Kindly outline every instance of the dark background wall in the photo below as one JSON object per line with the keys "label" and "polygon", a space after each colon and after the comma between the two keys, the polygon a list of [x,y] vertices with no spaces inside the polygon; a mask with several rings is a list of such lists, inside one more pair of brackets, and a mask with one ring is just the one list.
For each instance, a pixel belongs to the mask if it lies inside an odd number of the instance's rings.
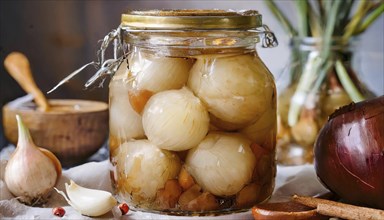
{"label": "dark background wall", "polygon": [[[39,1],[35,0],[13,1],[6,1],[0,0],[0,101],[1,107],[8,102],[26,94],[17,83],[5,70],[3,64],[4,59],[11,51],[19,51],[23,53],[29,58],[36,83],[44,93],[49,90],[67,75],[84,64],[96,59],[96,52],[99,45],[98,41],[104,37],[109,31],[117,27],[120,22],[120,14],[131,6],[135,1],[128,2],[120,1],[77,1],[51,0]],[[70,98],[87,99],[107,101],[108,92],[106,83],[103,88],[84,89],[83,85],[96,70],[91,67],[51,94],[47,95],[48,98]],[[2,129],[0,125],[0,147],[5,145]]]}
{"label": "dark background wall", "polygon": [[[0,106],[25,94],[15,81],[8,75],[2,64],[6,55],[13,51],[19,51],[25,53],[30,60],[31,65],[37,84],[44,93],[50,89],[71,72],[96,58],[96,52],[99,46],[98,42],[110,31],[119,25],[121,13],[129,9],[197,8],[244,9],[258,9],[263,16],[263,21],[268,24],[278,37],[280,43],[279,47],[272,49],[259,50],[260,56],[275,75],[278,84],[284,84],[284,77],[281,77],[281,73],[289,58],[289,37],[283,30],[261,0],[174,0],[109,0],[0,0]],[[363,80],[378,94],[384,94],[383,69],[383,56],[384,52],[383,43],[384,21],[383,16],[362,36],[362,55]],[[88,69],[63,86],[53,93],[48,95],[48,98],[77,98],[107,101],[108,93],[107,83],[104,84],[104,88],[96,88],[85,90],[83,85],[95,71],[92,67]],[[291,2],[287,0],[282,0],[278,2],[294,22],[296,18]],[[5,143],[1,125],[0,127],[0,149]]]}

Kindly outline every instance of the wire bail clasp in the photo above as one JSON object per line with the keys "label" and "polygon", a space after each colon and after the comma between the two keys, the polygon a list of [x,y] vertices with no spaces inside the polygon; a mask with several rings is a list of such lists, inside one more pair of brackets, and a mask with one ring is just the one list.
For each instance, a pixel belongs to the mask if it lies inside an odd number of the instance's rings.
{"label": "wire bail clasp", "polygon": [[[97,81],[101,80],[100,86],[102,85],[107,75],[113,75],[117,70],[123,61],[126,56],[126,52],[124,50],[122,42],[122,31],[121,27],[116,28],[118,29],[113,30],[106,35],[101,42],[100,48],[97,53],[97,57],[98,61],[93,61],[86,64],[81,67],[70,74],[62,80],[53,88],[47,92],[49,94],[81,72],[89,66],[93,66],[98,70],[85,84],[85,89],[92,85]],[[105,55],[106,51],[109,47],[109,46],[113,41],[113,58],[106,60]]]}
{"label": "wire bail clasp", "polygon": [[278,46],[278,41],[275,35],[270,29],[267,25],[263,24],[262,27],[264,30],[264,36],[262,40],[262,47],[265,48],[272,48]]}

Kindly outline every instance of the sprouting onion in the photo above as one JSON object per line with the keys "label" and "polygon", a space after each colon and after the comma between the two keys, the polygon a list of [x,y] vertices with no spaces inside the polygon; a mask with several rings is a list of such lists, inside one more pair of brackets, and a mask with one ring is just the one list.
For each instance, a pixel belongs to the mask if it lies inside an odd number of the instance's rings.
{"label": "sprouting onion", "polygon": [[317,43],[320,49],[318,54],[312,54],[308,60],[304,60],[297,51],[293,51],[292,57],[305,62],[305,67],[302,73],[298,72],[296,68],[292,68],[292,75],[302,74],[294,93],[291,105],[289,106],[288,121],[289,126],[294,126],[298,121],[302,105],[310,100],[312,96],[318,94],[330,70],[335,69],[338,78],[342,84],[343,89],[345,89],[352,100],[357,101],[361,101],[367,98],[367,94],[363,91],[359,91],[347,70],[345,63],[339,62],[343,54],[337,54],[332,47],[335,41],[344,46],[347,46],[351,39],[363,33],[384,11],[384,2],[379,0],[365,1],[367,0],[357,1],[348,0],[344,1],[316,0],[317,1],[306,0],[293,0],[298,17],[298,23],[297,27],[291,24],[288,16],[285,15],[276,1],[270,0],[266,4],[279,21],[284,28],[293,38],[298,37],[312,37],[319,40]]}

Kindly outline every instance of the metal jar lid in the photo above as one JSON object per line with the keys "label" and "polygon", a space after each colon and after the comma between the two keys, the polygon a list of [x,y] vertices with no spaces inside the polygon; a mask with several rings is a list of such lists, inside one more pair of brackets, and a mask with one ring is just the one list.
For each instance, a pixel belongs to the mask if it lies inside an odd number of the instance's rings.
{"label": "metal jar lid", "polygon": [[235,29],[239,30],[255,29],[262,26],[262,16],[255,10],[238,11],[226,10],[149,10],[147,11],[132,11],[122,14],[121,23],[121,28],[135,29],[139,29],[143,30],[147,29],[162,30],[229,30]]}

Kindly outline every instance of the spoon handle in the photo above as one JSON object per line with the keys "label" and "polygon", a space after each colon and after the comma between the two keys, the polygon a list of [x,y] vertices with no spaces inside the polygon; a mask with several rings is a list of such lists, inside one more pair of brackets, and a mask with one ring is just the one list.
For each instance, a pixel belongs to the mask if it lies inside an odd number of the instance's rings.
{"label": "spoon handle", "polygon": [[4,65],[6,69],[9,73],[18,83],[26,93],[32,94],[36,103],[40,109],[47,112],[49,108],[49,104],[45,96],[37,86],[33,78],[32,73],[29,62],[26,56],[19,52],[12,52],[6,57],[4,61]]}

